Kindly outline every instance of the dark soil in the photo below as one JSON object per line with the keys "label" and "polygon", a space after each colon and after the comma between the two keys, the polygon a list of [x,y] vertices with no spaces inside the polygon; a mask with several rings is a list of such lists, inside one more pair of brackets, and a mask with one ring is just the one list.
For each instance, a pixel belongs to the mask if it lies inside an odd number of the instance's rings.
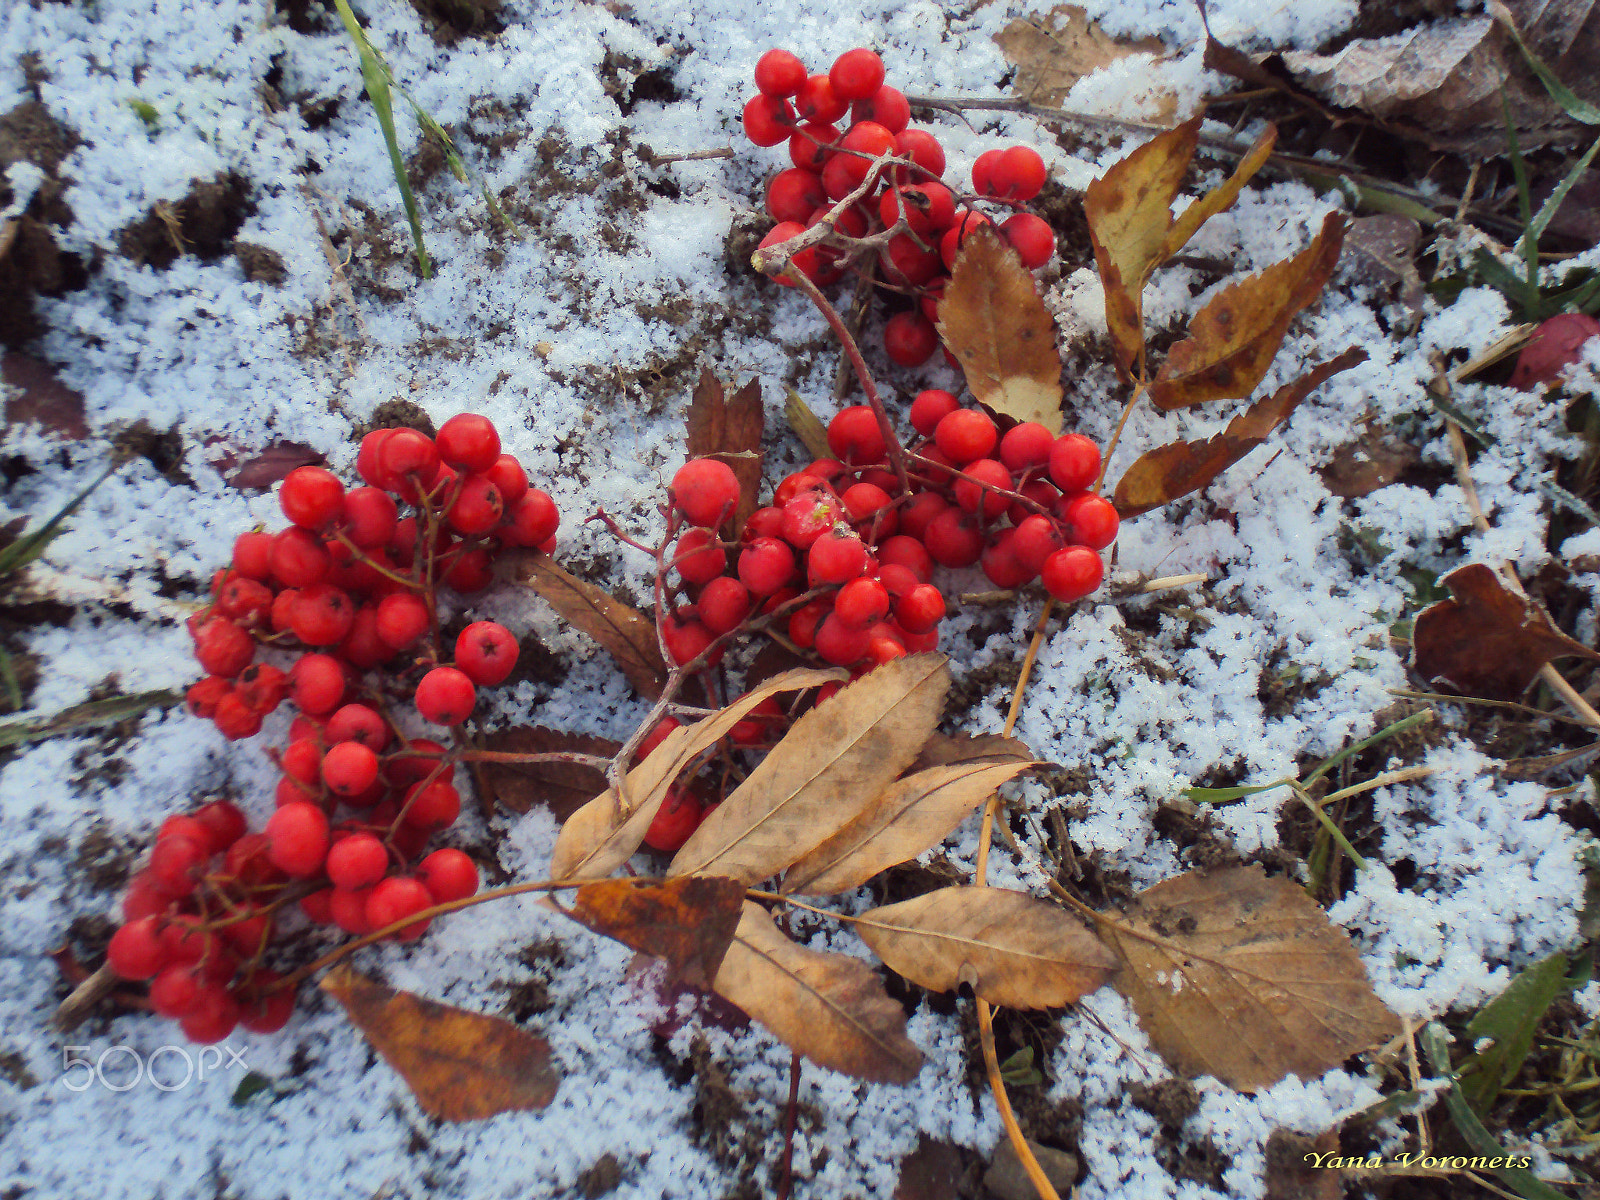
{"label": "dark soil", "polygon": [[60,250],[52,227],[70,226],[74,215],[62,198],[66,186],[58,174],[61,163],[80,140],[71,130],[56,121],[41,102],[31,99],[0,115],[0,208],[9,204],[15,199],[4,172],[16,163],[29,162],[46,174],[22,215],[0,230],[0,346],[19,348],[43,332],[34,309],[34,296],[55,297],[84,286],[89,274],[80,257]]}
{"label": "dark soil", "polygon": [[157,202],[143,218],[121,230],[118,239],[120,253],[136,262],[161,270],[169,268],[181,254],[192,254],[209,263],[232,251],[234,236],[254,209],[246,180],[232,173],[195,183],[183,198],[175,202]]}

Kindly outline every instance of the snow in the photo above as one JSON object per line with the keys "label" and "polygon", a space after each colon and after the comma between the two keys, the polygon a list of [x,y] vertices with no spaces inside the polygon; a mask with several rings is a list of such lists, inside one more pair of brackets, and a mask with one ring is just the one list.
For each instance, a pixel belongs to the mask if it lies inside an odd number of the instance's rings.
{"label": "snow", "polygon": [[[95,492],[47,554],[49,569],[129,593],[28,635],[42,671],[32,705],[45,714],[100,692],[182,686],[191,676],[182,619],[241,530],[279,519],[274,496],[228,487],[221,462],[281,440],[306,443],[341,470],[354,462],[353,428],[387,400],[412,399],[438,418],[483,411],[564,511],[560,550],[603,584],[644,595],[651,564],[582,520],[598,506],[643,530],[681,453],[681,413],[702,362],[726,379],[760,378],[772,429],[788,386],[826,415],[836,355],[812,309],[726,266],[723,241],[782,154],[748,151],[736,129],[751,64],[776,31],[817,64],[858,43],[885,46],[891,82],[911,92],[995,95],[1008,68],[991,38],[1012,17],[1050,5],[989,4],[959,17],[922,2],[651,0],[631,7],[511,0],[500,36],[440,44],[404,0],[369,0],[360,13],[400,83],[452,130],[518,136],[498,153],[463,135],[472,183],[439,175],[419,195],[436,278],[418,281],[384,147],[343,32],[297,33],[254,1],[105,0],[93,6],[9,5],[0,16],[0,112],[29,97],[21,56],[38,55],[43,104],[83,139],[62,167],[75,220],[57,233],[64,249],[101,261],[86,290],[39,303],[48,331],[36,348],[85,399],[92,438],[60,446],[27,429],[8,429],[5,452],[50,465],[0,491],[0,520],[47,517],[105,467],[114,435],[136,421],[180,435],[185,482],[137,457]],[[550,1108],[457,1127],[430,1122],[329,1000],[313,989],[284,1036],[229,1040],[272,1091],[234,1107],[238,1065],[177,1090],[68,1088],[63,1044],[151,1053],[175,1039],[167,1023],[128,1014],[59,1037],[46,1025],[61,992],[48,958],[75,917],[116,911],[77,862],[91,832],[140,849],[165,815],[222,793],[264,818],[287,715],[241,746],[176,710],[144,716],[131,738],[106,731],[27,746],[1,765],[0,1050],[26,1070],[0,1073],[0,1190],[42,1197],[567,1197],[605,1154],[623,1165],[618,1197],[728,1195],[738,1173],[694,1135],[690,1045],[698,1033],[740,1097],[758,1163],[780,1156],[790,1054],[759,1029],[729,1030],[691,1015],[663,1047],[651,1031],[663,1012],[620,948],[527,899],[457,913],[411,947],[366,951],[357,962],[399,987],[491,1012],[519,982],[543,980],[549,1005],[526,1023],[551,1042],[564,1079]],[[1322,387],[1285,427],[1200,495],[1126,525],[1117,558],[1120,573],[1205,575],[1178,603],[1101,599],[1062,616],[1045,640],[1016,732],[1040,758],[1084,769],[1086,796],[1018,785],[1031,829],[1061,805],[1080,848],[1142,887],[1189,867],[1153,824],[1161,805],[1200,779],[1271,783],[1371,732],[1407,675],[1386,634],[1414,592],[1404,572],[1511,558],[1531,571],[1548,557],[1542,480],[1575,443],[1546,399],[1469,381],[1454,401],[1496,439],[1473,466],[1491,532],[1476,534],[1459,489],[1394,486],[1342,503],[1316,474],[1364,416],[1413,431],[1431,464],[1450,460],[1427,389],[1439,354],[1459,363],[1504,334],[1512,319],[1497,293],[1472,289],[1410,333],[1381,326],[1369,298],[1336,289],[1295,327],[1266,387],[1355,344],[1370,358]],[[1520,967],[1575,939],[1582,845],[1540,785],[1501,781],[1487,758],[1455,736],[1427,754],[1432,775],[1374,793],[1383,843],[1329,915],[1351,933],[1384,1002],[1418,1018],[1481,1004]],[[1315,1135],[1378,1098],[1370,1080],[1339,1070],[1247,1097],[1207,1080],[1184,1138],[1210,1138],[1227,1159],[1222,1193],[1172,1179],[1155,1157],[1156,1122],[1126,1092],[1167,1075],[1123,1000],[1107,988],[1062,1018],[1050,1097],[1082,1104],[1083,1197],[1260,1196],[1265,1139],[1278,1127]],[[908,1027],[929,1061],[911,1088],[865,1085],[813,1067],[802,1074],[795,1196],[891,1196],[898,1160],[925,1134],[987,1153],[1004,1136],[991,1096],[969,1088],[959,1020],[922,1004]],[[645,711],[606,658],[537,599],[492,592],[470,606],[538,639],[561,663],[561,679],[507,689],[487,715],[624,738]],[[1089,12],[1113,33],[1163,38],[1168,58],[1129,57],[1077,84],[1067,108],[1146,120],[1164,95],[1184,108],[1219,82],[1200,64],[1198,11],[1186,0],[1093,1]],[[183,257],[161,272],[117,254],[118,230],[225,171],[246,179],[254,208],[237,236],[279,252],[288,269],[281,288],[245,281],[236,262]],[[1286,182],[1251,191],[1196,238],[1191,250],[1254,269],[1300,250],[1342,197]],[[957,174],[990,147],[1028,141],[1067,185],[1080,188],[1138,140],[1099,136],[1070,152],[1032,117],[978,113],[932,120]],[[1211,3],[1212,32],[1247,49],[1312,48],[1349,26],[1357,5]],[[1036,615],[956,617],[944,640],[962,677],[1023,654]],[[1217,433],[1231,415],[1219,407],[1164,415],[1145,405],[1128,421],[1110,477],[1151,445]],[[1212,809],[1213,829],[1243,856],[1275,848],[1286,789]],[[1084,263],[1065,263],[1047,298],[1068,341],[1105,333],[1100,283]],[[538,812],[496,819],[501,865],[512,880],[542,878],[556,827]],[[1123,398],[1107,365],[1079,375],[1070,400],[1081,430],[1104,442]],[[1157,272],[1146,305],[1153,323],[1175,321],[1201,304],[1183,267]],[[638,71],[667,70],[679,98],[639,101],[625,117],[601,73],[610,53],[625,90]],[[996,843],[990,882],[1042,892],[1048,869],[1033,838],[1021,860]],[[363,230],[368,211],[379,232],[345,241],[359,322],[342,296],[317,228]],[[680,154],[734,142],[736,158],[648,167],[631,147]],[[998,731],[1010,692],[999,686],[974,704],[966,728]],[[1318,684],[1282,712],[1260,698],[1289,669]],[[891,390],[959,384],[943,365],[917,374],[883,368]],[[941,851],[959,867],[975,860],[975,819]],[[792,440],[768,437],[773,479],[800,459]],[[497,232],[477,180],[505,204],[519,234]],[[814,944],[864,955],[851,934],[817,931]],[[418,146],[416,121],[395,98],[402,150]],[[23,204],[41,173],[19,166],[7,178]],[[481,846],[489,831],[470,813],[451,836]],[[516,956],[532,945],[559,946],[559,966]],[[1566,542],[1566,554],[1600,552],[1593,529]],[[336,100],[330,121],[311,129],[300,112]],[[1600,371],[1597,341],[1574,386]]]}

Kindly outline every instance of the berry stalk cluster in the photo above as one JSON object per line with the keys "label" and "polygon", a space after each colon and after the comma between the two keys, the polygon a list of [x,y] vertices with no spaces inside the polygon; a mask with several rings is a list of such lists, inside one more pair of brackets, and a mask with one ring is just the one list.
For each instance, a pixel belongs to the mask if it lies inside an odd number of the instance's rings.
{"label": "berry stalk cluster", "polygon": [[1047,175],[1039,153],[1022,145],[987,151],[972,165],[972,192],[960,192],[944,179],[946,153],[934,134],[911,125],[908,101],[900,91],[885,84],[885,67],[878,53],[859,47],[839,56],[827,74],[809,75],[801,60],[784,49],[768,50],[753,72],[758,94],[745,105],[742,122],[747,136],[759,147],[786,143],[792,167],[775,174],[766,187],[766,208],[776,224],[761,242],[762,250],[798,239],[787,265],[822,286],[839,280],[859,260],[875,252],[876,264],[855,268],[875,271],[878,285],[914,298],[915,306],[890,316],[884,331],[885,352],[901,366],[919,366],[938,348],[937,307],[962,241],[976,226],[996,223],[979,204],[1012,210],[997,226],[1029,270],[1044,266],[1056,252],[1054,233],[1043,219],[1021,207],[1040,192]]}

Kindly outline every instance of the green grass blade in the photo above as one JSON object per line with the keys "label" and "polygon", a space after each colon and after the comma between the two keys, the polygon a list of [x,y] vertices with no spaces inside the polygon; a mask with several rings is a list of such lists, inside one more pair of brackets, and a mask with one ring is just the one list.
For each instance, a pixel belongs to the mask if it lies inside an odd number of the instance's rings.
{"label": "green grass blade", "polygon": [[1600,124],[1600,108],[1578,97],[1529,49],[1512,20],[1505,20],[1501,23],[1507,28],[1531,68],[1541,81],[1549,94],[1570,116],[1582,123],[1592,125]]}
{"label": "green grass blade", "polygon": [[75,706],[47,716],[8,720],[0,723],[0,748],[19,745],[76,732],[82,729],[135,716],[155,707],[171,707],[183,701],[183,693],[169,690],[157,690],[136,694],[112,697]]}
{"label": "green grass blade", "polygon": [[5,578],[38,558],[52,540],[62,532],[61,525],[110,475],[120,468],[121,463],[114,463],[65,505],[39,529],[23,535],[0,552],[0,580]]}
{"label": "green grass blade", "polygon": [[1538,288],[1538,254],[1537,237],[1530,232],[1533,218],[1530,186],[1524,159],[1521,153],[1515,125],[1503,87],[1501,97],[1508,142],[1508,155],[1511,161],[1517,191],[1519,215],[1524,231],[1518,242],[1518,251],[1525,263],[1526,274],[1524,307],[1530,319],[1537,319],[1540,306]]}
{"label": "green grass blade", "polygon": [[1407,731],[1434,717],[1432,708],[1426,709],[1388,725],[1367,738],[1342,750],[1325,760],[1301,781],[1306,788],[1341,763],[1386,739]]}
{"label": "green grass blade", "polygon": [[1289,781],[1282,780],[1264,785],[1211,788],[1192,787],[1183,790],[1181,794],[1193,802],[1213,805],[1231,803],[1245,797],[1288,785]]}
{"label": "green grass blade", "polygon": [[1502,993],[1482,1007],[1467,1026],[1466,1036],[1474,1044],[1483,1039],[1491,1039],[1493,1044],[1476,1053],[1463,1064],[1459,1086],[1472,1110],[1485,1114],[1505,1084],[1516,1076],[1531,1049],[1536,1027],[1553,1002],[1566,990],[1569,961],[1565,953],[1558,952],[1518,973]]}
{"label": "green grass blade", "polygon": [[1569,192],[1582,176],[1600,148],[1600,139],[1597,139],[1556,187],[1530,223],[1525,236],[1532,238],[1535,246]]}
{"label": "green grass blade", "polygon": [[0,646],[0,683],[4,684],[8,701],[13,711],[21,711],[25,706],[25,701],[9,653]]}

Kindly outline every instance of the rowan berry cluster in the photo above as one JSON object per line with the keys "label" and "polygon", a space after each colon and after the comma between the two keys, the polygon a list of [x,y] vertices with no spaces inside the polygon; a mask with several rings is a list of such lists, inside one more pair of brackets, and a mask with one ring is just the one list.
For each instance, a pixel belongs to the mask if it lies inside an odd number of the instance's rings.
{"label": "rowan berry cluster", "polygon": [[[477,890],[477,867],[458,849],[424,850],[431,837],[457,819],[462,800],[453,783],[457,756],[436,740],[406,737],[393,716],[405,702],[426,722],[458,727],[475,709],[477,689],[503,683],[517,662],[518,646],[510,632],[495,622],[469,623],[453,640],[450,659],[440,627],[440,587],[467,594],[488,586],[494,554],[507,547],[552,547],[560,515],[548,494],[533,488],[487,418],[465,413],[448,420],[433,438],[411,428],[377,430],[362,441],[356,468],[365,486],[351,488],[321,467],[300,467],[283,479],[278,500],[291,525],[275,534],[251,532],[237,538],[231,564],[213,578],[214,603],[189,621],[196,659],[209,674],[188,691],[188,707],[234,739],[252,736],[285,698],[299,710],[277,760],[276,810],[260,832],[250,832],[240,809],[223,800],[163,823],[147,868],[134,877],[123,900],[124,923],[111,940],[107,964],[124,979],[150,980],[150,1005],[200,1043],[224,1038],[238,1023],[260,1033],[282,1028],[294,996],[263,963],[284,908],[296,902],[310,919],[361,936]],[[429,922],[422,919],[392,935],[405,941],[420,935]],[[262,650],[293,664],[287,669],[255,657]]]}
{"label": "rowan berry cluster", "polygon": [[[889,317],[884,334],[886,353],[902,366],[917,366],[939,347],[935,312],[962,240],[975,228],[996,221],[974,205],[985,202],[1015,210],[997,225],[1029,270],[1045,265],[1056,252],[1054,232],[1042,218],[1020,207],[1039,193],[1047,176],[1039,153],[1020,145],[984,152],[972,166],[972,193],[959,192],[942,179],[947,164],[943,147],[930,132],[910,125],[910,110],[904,93],[884,83],[885,67],[878,54],[862,47],[841,54],[827,74],[809,75],[802,61],[784,49],[768,50],[753,72],[758,93],[743,109],[744,132],[759,147],[786,143],[793,166],[770,179],[766,195],[767,212],[778,223],[760,243],[763,248],[785,242],[824,222],[833,230],[826,240],[795,253],[789,265],[821,286],[842,278],[852,258],[876,248],[879,283],[916,298],[917,306]],[[859,191],[860,199],[836,212],[837,205]]]}

